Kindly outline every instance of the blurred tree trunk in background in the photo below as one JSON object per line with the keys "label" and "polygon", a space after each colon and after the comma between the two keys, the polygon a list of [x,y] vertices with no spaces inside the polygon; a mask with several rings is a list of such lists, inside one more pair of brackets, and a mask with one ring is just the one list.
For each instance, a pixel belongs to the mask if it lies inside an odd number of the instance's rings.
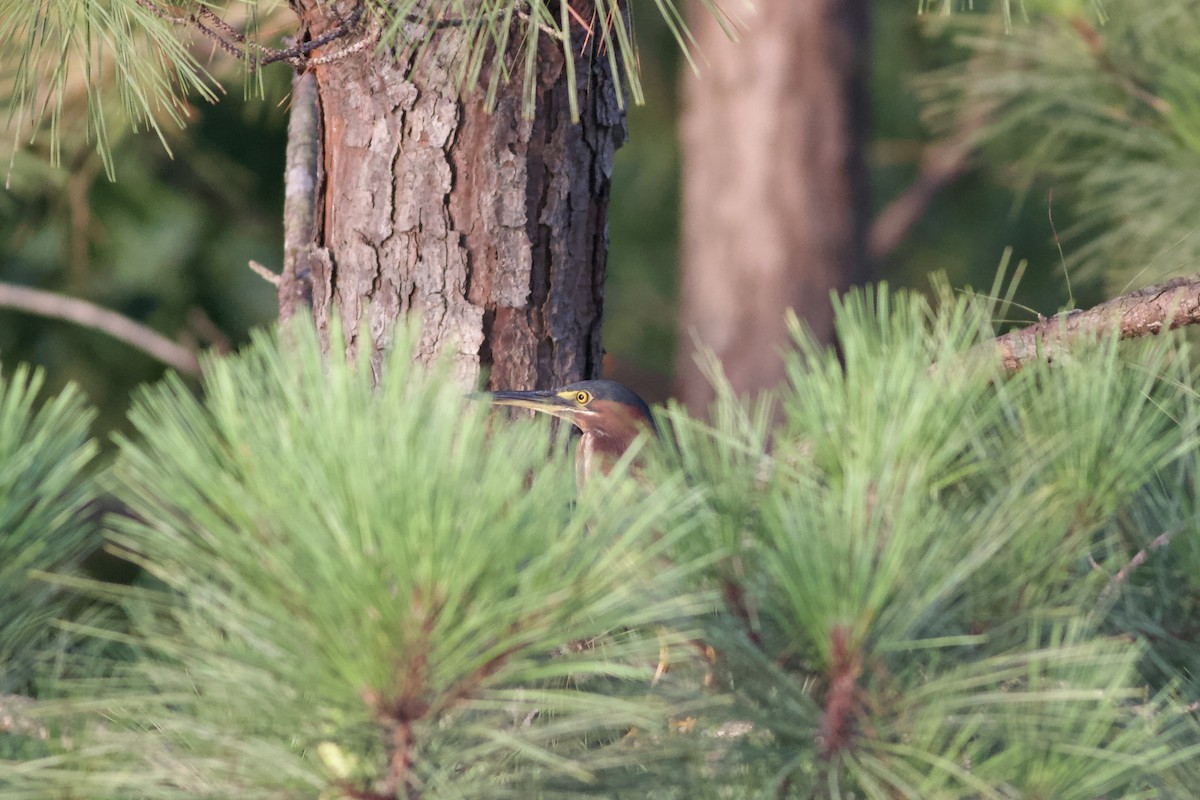
{"label": "blurred tree trunk in background", "polygon": [[713,393],[694,360],[696,341],[717,353],[735,390],[747,394],[773,386],[784,377],[779,351],[788,344],[784,313],[790,307],[825,343],[833,340],[830,293],[867,280],[866,230],[870,211],[865,149],[867,133],[868,10],[866,0],[760,0],[739,19],[735,9],[725,8],[742,27],[738,42],[731,42],[712,16],[696,5],[690,21],[697,40],[701,74],[684,77],[681,279],[681,333],[677,360],[678,394],[694,413],[704,413]]}
{"label": "blurred tree trunk in background", "polygon": [[[437,32],[423,57],[410,50],[390,53],[371,44],[355,50],[337,40],[316,50],[311,72],[316,80],[305,90],[306,75],[297,80],[289,139],[284,276],[280,286],[280,314],[284,319],[311,300],[316,323],[328,347],[330,313],[338,311],[345,327],[347,355],[370,357],[376,370],[397,319],[416,312],[423,316],[423,359],[450,349],[464,384],[475,381],[481,368],[491,370],[491,385],[516,388],[556,385],[599,374],[601,300],[607,253],[607,206],[613,154],[625,137],[625,120],[606,58],[593,56],[598,38],[573,27],[581,122],[571,123],[562,45],[542,34],[538,42],[535,116],[523,120],[521,68],[499,87],[494,115],[486,111],[482,89],[460,100],[455,71],[469,44],[463,30],[449,24]],[[347,19],[354,8],[309,0],[292,0],[306,41],[315,39]],[[369,332],[370,342],[357,341],[360,328]],[[343,54],[321,63],[341,47]]]}

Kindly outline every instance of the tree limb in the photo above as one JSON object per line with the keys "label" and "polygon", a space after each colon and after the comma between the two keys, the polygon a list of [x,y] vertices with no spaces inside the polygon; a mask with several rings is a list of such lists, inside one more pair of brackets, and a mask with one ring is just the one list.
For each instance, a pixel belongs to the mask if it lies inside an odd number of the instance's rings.
{"label": "tree limb", "polygon": [[181,373],[192,377],[200,375],[200,365],[195,353],[163,336],[152,329],[120,314],[87,301],[51,292],[0,282],[0,307],[11,308],[42,316],[60,319],[102,332],[144,352]]}
{"label": "tree limb", "polygon": [[1083,340],[1093,340],[1115,332],[1119,339],[1130,339],[1150,335],[1200,322],[1200,275],[1175,279],[1109,300],[1090,309],[1069,311],[1010,332],[980,346],[994,349],[1001,359],[1006,373],[1013,374],[1035,358],[1050,362],[1068,352],[1073,343]]}
{"label": "tree limb", "polygon": [[[194,27],[233,57],[246,60],[252,69],[282,61],[290,63],[297,69],[304,69],[307,63],[323,63],[342,55],[328,56],[318,59],[309,59],[309,55],[318,48],[330,42],[354,33],[364,13],[365,4],[359,3],[355,5],[346,19],[340,21],[337,27],[313,40],[300,42],[284,49],[271,48],[256,41],[248,41],[245,35],[235,29],[222,19],[205,4],[200,4],[196,13],[174,14],[151,0],[137,0],[138,4],[160,18],[174,25]],[[365,47],[367,42],[362,42],[358,47]]]}

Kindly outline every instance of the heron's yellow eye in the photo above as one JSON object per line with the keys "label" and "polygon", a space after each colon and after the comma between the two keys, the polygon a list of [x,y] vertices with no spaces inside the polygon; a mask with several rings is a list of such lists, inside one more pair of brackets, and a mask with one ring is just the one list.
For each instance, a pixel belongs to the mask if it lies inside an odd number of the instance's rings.
{"label": "heron's yellow eye", "polygon": [[575,400],[580,405],[586,405],[592,398],[589,392],[582,390],[575,393]]}

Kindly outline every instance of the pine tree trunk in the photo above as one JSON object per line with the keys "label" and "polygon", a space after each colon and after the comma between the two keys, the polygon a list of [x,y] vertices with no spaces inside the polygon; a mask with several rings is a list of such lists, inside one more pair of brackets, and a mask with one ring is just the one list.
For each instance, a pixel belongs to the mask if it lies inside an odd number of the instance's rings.
{"label": "pine tree trunk", "polygon": [[[543,34],[539,43],[535,115],[522,118],[520,69],[508,85],[501,83],[494,113],[487,113],[481,89],[460,95],[453,76],[465,44],[463,29],[451,26],[437,30],[424,58],[411,50],[391,52],[371,44],[355,50],[339,40],[316,50],[310,77],[298,77],[289,140],[288,198],[284,278],[280,287],[281,318],[310,301],[315,321],[328,347],[331,314],[341,315],[348,357],[368,356],[377,371],[395,323],[408,314],[422,316],[422,360],[448,350],[464,383],[474,382],[482,369],[490,369],[491,386],[510,388],[546,387],[596,375],[600,365],[600,324],[607,249],[607,206],[613,152],[625,139],[625,122],[607,60],[586,54],[576,62],[581,122],[570,122],[567,75],[560,45]],[[313,0],[293,0],[309,41],[338,25],[332,6]],[[305,127],[301,84],[312,79],[311,125]],[[350,51],[323,64],[321,58],[340,49]]]}
{"label": "pine tree trunk", "polygon": [[738,42],[730,42],[715,20],[701,9],[691,19],[703,60],[699,76],[687,74],[682,124],[683,168],[681,332],[678,362],[678,394],[694,413],[703,413],[712,398],[712,389],[694,361],[695,339],[718,355],[735,390],[746,395],[773,386],[784,377],[779,351],[789,345],[784,314],[791,307],[823,342],[833,341],[831,294],[868,278],[865,238],[870,203],[864,153],[866,133],[868,33],[866,0],[761,0],[743,21],[747,25]]}

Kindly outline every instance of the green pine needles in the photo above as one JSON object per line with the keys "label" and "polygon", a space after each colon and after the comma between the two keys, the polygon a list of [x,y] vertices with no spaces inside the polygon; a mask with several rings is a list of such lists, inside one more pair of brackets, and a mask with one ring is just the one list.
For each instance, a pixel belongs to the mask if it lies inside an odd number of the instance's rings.
{"label": "green pine needles", "polygon": [[121,736],[139,766],[136,787],[153,784],[156,796],[311,796],[343,787],[341,796],[527,796],[530,776],[561,772],[587,784],[601,767],[630,760],[621,739],[634,730],[657,731],[667,722],[667,709],[649,693],[659,649],[686,633],[686,620],[702,607],[695,595],[678,593],[680,569],[662,562],[664,550],[690,527],[679,516],[689,499],[680,490],[646,495],[629,482],[612,482],[574,502],[573,467],[532,429],[492,419],[488,405],[469,400],[453,382],[413,366],[414,335],[396,348],[379,387],[372,389],[370,371],[322,359],[312,330],[295,327],[287,345],[263,338],[243,356],[211,364],[203,404],[176,381],[145,395],[131,415],[140,438],[124,442],[115,477],[134,517],[116,522],[113,537],[163,588],[133,595],[148,696],[123,714],[123,724],[157,732]]}
{"label": "green pine needles", "polygon": [[1068,205],[1074,221],[1059,230],[1065,244],[1065,268],[1103,276],[1116,292],[1131,283],[1141,285],[1191,270],[1200,258],[1200,201],[1194,188],[1200,176],[1200,75],[1195,68],[1200,17],[1190,0],[1165,0],[1152,4],[1115,0],[1102,2],[1064,1],[1023,4],[1020,24],[1003,26],[968,14],[952,22],[959,62],[924,75],[917,84],[926,121],[936,133],[957,136],[982,145],[982,156],[997,165],[1026,192],[1034,186],[1047,188],[1040,199],[1057,215],[1059,202]]}
{"label": "green pine needles", "polygon": [[[1034,366],[1007,380],[966,347],[991,335],[986,319],[967,302],[945,299],[936,316],[921,297],[882,293],[850,298],[838,309],[842,362],[798,333],[799,351],[791,358],[791,383],[779,396],[774,442],[769,458],[759,449],[766,413],[751,414],[722,386],[712,431],[674,410],[681,465],[706,487],[709,520],[687,547],[727,554],[707,572],[728,603],[707,632],[725,669],[738,717],[753,726],[713,775],[733,797],[749,784],[763,797],[1050,797],[1184,796],[1197,745],[1195,719],[1182,711],[1178,680],[1193,701],[1196,647],[1182,644],[1196,629],[1177,608],[1180,595],[1195,598],[1160,551],[1155,568],[1127,570],[1133,555],[1166,529],[1177,532],[1170,551],[1196,567],[1197,519],[1189,513],[1195,493],[1196,420],[1187,349],[1158,342],[1119,352],[1115,342],[1104,343],[1054,367]],[[1181,625],[1172,635],[1108,617],[1111,597],[1153,593],[1159,610]],[[1161,517],[1164,480],[1179,504]],[[1176,666],[1148,677],[1170,649]],[[702,439],[703,460],[689,457]]]}
{"label": "green pine needles", "polygon": [[619,472],[576,493],[569,454],[542,420],[512,419],[466,397],[444,372],[412,366],[413,331],[403,331],[376,387],[367,369],[324,358],[305,324],[259,339],[240,356],[209,362],[203,400],[174,380],[141,395],[107,484],[128,509],[107,521],[111,544],[145,569],[137,586],[83,585],[82,594],[120,602],[122,622],[65,626],[122,646],[88,677],[59,682],[26,713],[54,732],[37,758],[0,760],[0,785],[6,798],[460,798],[591,796],[677,798],[1092,798],[1189,796],[1200,775],[1196,611],[1200,594],[1200,508],[1197,503],[1197,403],[1190,349],[1180,337],[1121,347],[1107,341],[1006,378],[971,347],[992,336],[985,306],[944,295],[936,312],[923,297],[881,290],[849,296],[839,307],[840,361],[797,330],[788,386],[752,405],[736,399],[715,370],[719,396],[708,424],[669,407],[636,480]]}
{"label": "green pine needles", "polygon": [[4,132],[12,137],[12,159],[18,148],[45,136],[51,163],[57,167],[64,138],[77,146],[83,138],[94,145],[110,178],[113,174],[111,129],[152,129],[169,152],[163,123],[184,124],[188,94],[210,101],[217,99],[217,86],[170,23],[134,0],[24,2],[20,0],[0,0],[0,118],[4,119]]}
{"label": "green pine needles", "polygon": [[[0,717],[5,717],[4,696],[36,689],[37,664],[46,656],[55,638],[52,622],[64,613],[68,603],[63,591],[33,576],[37,571],[72,570],[98,541],[98,527],[89,518],[88,505],[96,495],[88,470],[98,450],[87,434],[92,415],[74,388],[37,407],[44,376],[20,366],[0,378]],[[6,727],[0,722],[0,742]]]}

